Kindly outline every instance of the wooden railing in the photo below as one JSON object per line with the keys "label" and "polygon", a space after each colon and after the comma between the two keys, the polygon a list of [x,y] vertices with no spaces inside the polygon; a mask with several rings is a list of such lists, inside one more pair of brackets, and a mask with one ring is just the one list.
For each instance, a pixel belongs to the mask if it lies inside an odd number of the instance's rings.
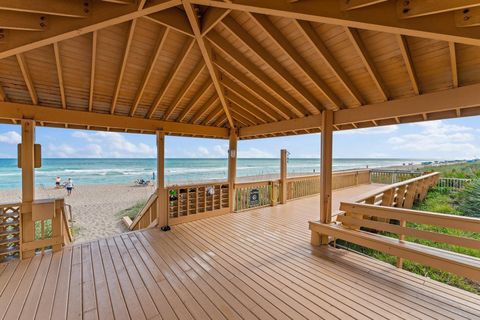
{"label": "wooden railing", "polygon": [[266,180],[262,181],[239,183],[235,184],[235,200],[234,198],[235,211],[241,211],[256,208],[274,205],[279,202],[279,180],[274,180],[270,181]]}
{"label": "wooden railing", "polygon": [[440,178],[437,184],[437,187],[442,188],[443,188],[455,191],[459,191],[464,189],[467,184],[471,182],[471,180],[470,179],[452,178]]}
{"label": "wooden railing", "polygon": [[370,171],[371,179],[371,183],[389,184],[393,184],[404,181],[409,180],[421,176],[423,172],[415,171],[393,170],[384,170],[374,169]]}
{"label": "wooden railing", "polygon": [[228,183],[212,183],[210,184],[203,184],[183,186],[171,186],[167,187],[166,202],[167,200],[168,223],[172,225],[214,216],[226,213],[230,211],[229,202],[229,187]]}
{"label": "wooden railing", "polygon": [[14,203],[10,204],[0,204],[0,262],[13,258],[18,257],[20,254],[21,228],[20,230],[21,216],[20,211],[21,207],[21,203]]}
{"label": "wooden railing", "polygon": [[158,206],[157,205],[158,196],[156,191],[149,198],[141,210],[134,219],[132,222],[129,217],[123,217],[123,221],[126,226],[131,230],[137,230],[150,227],[156,226],[158,221],[157,210]]}

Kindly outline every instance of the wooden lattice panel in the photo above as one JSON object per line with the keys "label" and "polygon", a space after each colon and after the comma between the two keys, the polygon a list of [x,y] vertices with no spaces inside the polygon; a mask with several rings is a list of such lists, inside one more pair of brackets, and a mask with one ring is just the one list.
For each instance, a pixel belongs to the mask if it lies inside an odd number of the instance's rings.
{"label": "wooden lattice panel", "polygon": [[20,242],[20,204],[5,204],[0,206],[0,262],[19,256],[20,248],[19,244]]}

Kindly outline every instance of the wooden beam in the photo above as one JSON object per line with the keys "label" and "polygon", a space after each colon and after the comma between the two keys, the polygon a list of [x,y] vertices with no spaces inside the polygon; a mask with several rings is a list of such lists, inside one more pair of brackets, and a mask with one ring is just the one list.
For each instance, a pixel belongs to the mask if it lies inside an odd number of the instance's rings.
{"label": "wooden beam", "polygon": [[60,53],[58,43],[54,43],[53,45],[54,49],[54,53],[56,64],[57,73],[61,98],[62,106],[65,110],[66,106],[66,101],[63,77],[62,67]]}
{"label": "wooden beam", "polygon": [[207,79],[203,84],[196,92],[189,102],[184,108],[180,114],[175,121],[179,122],[183,122],[183,121],[188,113],[195,107],[198,102],[203,96],[210,89],[213,84],[210,80],[211,79]]}
{"label": "wooden beam", "polygon": [[157,202],[156,200],[157,209],[158,225],[161,227],[167,226],[169,217],[168,212],[167,201],[165,201],[167,196],[167,191],[165,188],[165,132],[158,130],[156,133],[157,157]]}
{"label": "wooden beam", "polygon": [[458,75],[457,60],[455,43],[449,41],[450,64],[451,63],[452,83],[454,88],[457,88],[458,86]]}
{"label": "wooden beam", "polygon": [[93,110],[93,96],[94,92],[95,76],[96,65],[97,47],[97,43],[98,35],[96,29],[92,34],[92,42],[91,63],[90,83],[89,94],[89,105],[88,110],[91,111]]}
{"label": "wooden beam", "polygon": [[182,101],[186,94],[196,81],[198,79],[202,72],[205,68],[205,63],[201,59],[190,74],[188,78],[182,86],[180,90],[177,94],[173,101],[171,103],[169,107],[170,111],[169,112],[170,116],[166,117],[165,120],[169,120],[168,119],[174,112],[178,107],[179,103]]}
{"label": "wooden beam", "polygon": [[480,26],[480,7],[474,7],[472,8],[456,11],[454,15],[455,19],[455,25],[462,28],[467,29],[469,29],[465,27],[473,27]]}
{"label": "wooden beam", "polygon": [[155,12],[170,8],[175,6],[181,4],[181,0],[152,0],[147,7],[139,10],[136,4],[118,6],[102,2],[96,2],[94,10],[95,14],[91,14],[84,18],[80,19],[73,19],[64,17],[52,16],[49,17],[48,25],[54,27],[48,27],[42,32],[14,34],[12,30],[8,42],[0,45],[0,59],[1,59],[27,51],[75,37],[114,25],[122,23],[151,14]]}
{"label": "wooden beam", "polygon": [[213,108],[218,106],[219,100],[218,96],[214,93],[204,104],[203,106],[198,109],[192,117],[190,123],[195,124],[197,124],[200,119],[210,110]]}
{"label": "wooden beam", "polygon": [[214,127],[173,122],[132,117],[73,110],[54,107],[37,106],[7,102],[0,102],[0,118],[17,120],[30,119],[40,122],[42,121],[49,124],[62,124],[87,126],[99,128],[105,128],[107,127],[115,129],[143,130],[147,132],[152,132],[161,129],[165,132],[173,134],[183,134],[193,136],[200,136],[220,138],[228,138],[228,130]]}
{"label": "wooden beam", "polygon": [[[174,64],[171,68],[160,88],[158,91],[159,92],[153,104],[149,110],[146,116],[148,118],[152,118],[155,112],[159,106],[163,99],[166,93],[172,84],[185,60],[192,49],[195,43],[194,39],[188,39],[177,56]],[[171,109],[170,111],[168,108],[161,118],[164,120],[170,116]]]}
{"label": "wooden beam", "polygon": [[227,90],[227,97],[229,101],[233,104],[237,105],[243,112],[240,113],[243,115],[251,119],[254,119],[255,124],[262,123],[266,123],[272,120],[264,114],[260,113],[247,102],[236,94],[235,92],[229,90],[228,92]]}
{"label": "wooden beam", "polygon": [[0,102],[8,101],[7,96],[3,88],[3,87],[0,86]]}
{"label": "wooden beam", "polygon": [[225,39],[220,36],[215,30],[212,30],[206,37],[220,50],[232,59],[244,69],[252,75],[259,81],[264,84],[267,88],[285,103],[286,105],[291,106],[291,111],[295,113],[298,116],[303,116],[311,113],[296,99],[292,96],[284,89],[274,81],[266,75],[263,71],[250,61]]}
{"label": "wooden beam", "polygon": [[[250,79],[243,73],[238,70],[230,64],[223,58],[219,56],[214,63],[222,70],[222,72],[226,75],[238,83],[243,89],[247,91],[252,95],[259,99],[269,106],[275,113],[279,114],[282,118],[287,119],[297,117],[296,114],[279,102],[273,95]],[[223,79],[224,84],[226,79]]]}
{"label": "wooden beam", "polygon": [[[45,31],[47,24],[47,18],[41,15],[37,14],[26,13],[22,13],[7,11],[0,11],[0,29],[8,30],[29,31]],[[8,40],[11,41],[11,39]]]}
{"label": "wooden beam", "polygon": [[22,1],[0,0],[0,10],[43,14],[48,15],[60,16],[76,18],[82,18],[87,16],[91,8],[91,1],[73,1],[53,0],[31,1]]}
{"label": "wooden beam", "polygon": [[230,132],[229,143],[228,156],[228,172],[229,194],[229,202],[230,212],[235,212],[235,186],[236,178],[237,156],[237,151],[238,133],[236,129],[231,129]]}
{"label": "wooden beam", "polygon": [[401,0],[397,0],[397,11],[398,17],[402,18],[402,19],[419,17],[429,15],[437,14],[450,11],[454,11],[464,9],[480,6],[479,0],[463,0],[447,1],[425,0],[411,0],[407,1]]}
{"label": "wooden beam", "polygon": [[118,99],[123,78],[127,63],[129,55],[131,45],[135,31],[137,20],[133,19],[130,24],[128,35],[123,54],[122,62],[121,63],[120,68],[115,87],[114,94],[112,100],[112,104],[110,112],[111,114],[115,113],[116,106]]}
{"label": "wooden beam", "polygon": [[307,129],[316,129],[321,128],[321,113],[316,115],[306,117],[280,121],[272,123],[263,124],[252,127],[240,129],[239,134],[240,138],[247,138],[265,134],[277,134],[283,132],[293,131]]}
{"label": "wooden beam", "polygon": [[201,20],[201,31],[202,35],[206,34],[212,29],[226,16],[231,12],[231,10],[218,8],[214,7],[209,7],[203,15],[203,16]]}
{"label": "wooden beam", "polygon": [[190,0],[193,3],[234,10],[251,12],[294,19],[351,27],[361,29],[433,39],[480,46],[480,35],[477,30],[470,28],[458,28],[450,15],[431,15],[425,16],[420,19],[398,19],[395,1],[388,1],[356,10],[345,11],[341,10],[338,0],[322,0],[322,5],[318,5],[317,1],[299,1],[295,3],[290,3],[286,1],[256,0],[230,0],[226,2],[219,0]]}
{"label": "wooden beam", "polygon": [[213,64],[212,53],[211,48],[207,46],[202,36],[197,16],[194,8],[190,0],[184,0],[183,4],[194,33],[195,37],[210,75],[213,83],[221,102],[223,108],[228,120],[228,122],[231,128],[234,128],[233,118],[231,116],[229,111],[228,106],[220,81],[220,76]]}
{"label": "wooden beam", "polygon": [[357,9],[362,8],[373,5],[387,1],[389,0],[341,0],[341,9],[345,11]]}
{"label": "wooden beam", "polygon": [[23,77],[30,95],[33,104],[36,105],[38,104],[38,96],[35,89],[25,58],[23,54],[18,54],[16,57]]}
{"label": "wooden beam", "polygon": [[313,107],[320,111],[322,108],[321,104],[312,93],[309,92],[296,78],[291,75],[289,71],[280,64],[273,55],[269,52],[252,36],[230,16],[223,19],[222,24],[228,29],[247,47],[260,59],[266,64],[281,78],[295,91]]}
{"label": "wooden beam", "polygon": [[413,63],[410,52],[408,47],[408,43],[406,37],[402,35],[396,35],[397,40],[400,48],[405,65],[414,91],[416,95],[420,94],[420,90],[419,88],[418,81],[415,70],[414,69]]}
{"label": "wooden beam", "polygon": [[321,150],[320,188],[320,223],[329,224],[332,220],[332,168],[333,158],[332,154],[333,146],[333,112],[330,110],[325,110],[322,114]]}
{"label": "wooden beam", "polygon": [[229,107],[232,112],[234,119],[241,122],[242,124],[250,126],[258,125],[260,123],[265,123],[263,122],[258,120],[258,118],[253,116],[251,113],[245,112],[246,110],[234,102],[233,103],[227,95],[227,99],[229,100]]}
{"label": "wooden beam", "polygon": [[156,12],[144,17],[147,19],[160,24],[164,26],[175,30],[179,32],[188,36],[193,37],[193,31],[189,22],[188,18],[185,13],[185,12],[175,7]]}
{"label": "wooden beam", "polygon": [[135,96],[133,104],[130,110],[130,116],[134,116],[142,97],[148,82],[152,74],[157,60],[160,54],[164,47],[169,30],[168,28],[162,28],[158,34],[158,36],[156,44],[149,62],[145,70],[141,83]]}
{"label": "wooden beam", "polygon": [[336,75],[339,80],[360,106],[366,103],[360,92],[353,83],[350,79],[349,75],[345,72],[341,66],[336,60],[335,58],[328,49],[322,40],[318,35],[313,27],[309,22],[296,20],[298,26],[312,47],[316,50],[319,55],[330,69],[332,73]]}
{"label": "wooden beam", "polygon": [[338,109],[344,107],[343,103],[328,86],[320,77],[307,61],[300,55],[291,43],[276,27],[269,19],[266,15],[255,14],[251,14],[252,19],[258,23],[269,36],[290,58],[297,66],[314,84],[326,97],[334,106],[332,109]]}
{"label": "wooden beam", "polygon": [[213,110],[201,123],[203,125],[208,125],[210,124],[212,120],[217,119],[223,112],[223,107],[221,104],[220,106]]}
{"label": "wooden beam", "polygon": [[374,65],[373,61],[370,57],[357,29],[347,27],[343,27],[346,33],[357,52],[367,70],[382,96],[383,100],[388,101],[390,98],[390,94],[381,76]]}

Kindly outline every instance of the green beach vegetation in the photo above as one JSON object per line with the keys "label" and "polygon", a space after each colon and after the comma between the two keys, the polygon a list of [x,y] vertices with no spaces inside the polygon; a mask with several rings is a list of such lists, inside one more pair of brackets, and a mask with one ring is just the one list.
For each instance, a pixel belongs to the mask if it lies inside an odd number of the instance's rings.
{"label": "green beach vegetation", "polygon": [[120,219],[126,216],[128,216],[131,220],[135,220],[134,219],[140,211],[145,205],[147,201],[147,199],[143,200],[141,200],[137,202],[132,206],[119,212],[118,215]]}

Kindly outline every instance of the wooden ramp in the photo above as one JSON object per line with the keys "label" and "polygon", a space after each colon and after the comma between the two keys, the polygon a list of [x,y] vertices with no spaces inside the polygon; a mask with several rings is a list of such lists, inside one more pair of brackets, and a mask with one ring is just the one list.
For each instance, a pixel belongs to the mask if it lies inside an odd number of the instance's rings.
{"label": "wooden ramp", "polygon": [[[480,319],[480,297],[354,253],[332,248],[311,248],[307,221],[318,218],[319,198],[313,197],[290,202],[285,205],[225,215],[175,226],[171,232],[164,233],[156,229],[150,229],[68,247],[57,253],[0,265],[0,319],[98,319],[318,319],[429,319]],[[345,200],[353,194],[363,193],[372,185],[334,191],[335,201]]]}

